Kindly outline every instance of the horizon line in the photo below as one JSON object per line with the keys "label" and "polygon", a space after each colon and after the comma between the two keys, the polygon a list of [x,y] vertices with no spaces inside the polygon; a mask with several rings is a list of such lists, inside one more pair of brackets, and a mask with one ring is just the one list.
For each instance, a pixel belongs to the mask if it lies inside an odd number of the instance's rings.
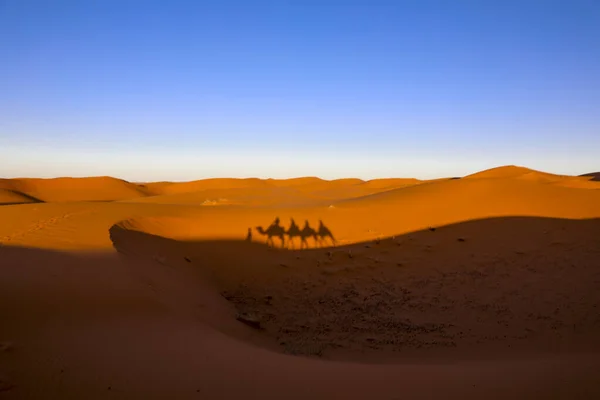
{"label": "horizon line", "polygon": [[519,165],[508,164],[476,171],[462,176],[441,176],[434,178],[423,179],[409,176],[390,176],[365,179],[350,176],[328,179],[313,175],[299,176],[294,176],[283,178],[278,178],[254,176],[241,177],[229,176],[218,176],[187,180],[130,180],[110,175],[67,176],[57,176],[44,178],[32,176],[24,176],[4,177],[0,179],[37,179],[42,180],[65,179],[77,179],[110,178],[136,184],[159,183],[163,182],[176,183],[181,183],[221,179],[248,180],[283,181],[301,179],[316,179],[329,182],[344,180],[358,180],[364,182],[389,179],[401,179],[423,181],[428,181],[444,179],[457,179],[467,177],[479,173],[504,168],[517,168],[529,170],[531,172],[547,173],[552,175],[578,177],[593,176],[600,173],[600,170],[576,175],[564,174],[556,173],[534,169]]}

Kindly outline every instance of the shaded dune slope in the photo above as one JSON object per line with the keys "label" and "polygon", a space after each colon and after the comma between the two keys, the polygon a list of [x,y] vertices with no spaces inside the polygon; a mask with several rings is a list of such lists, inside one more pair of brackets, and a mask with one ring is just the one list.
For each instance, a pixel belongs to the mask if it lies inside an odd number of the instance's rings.
{"label": "shaded dune slope", "polygon": [[[335,360],[384,361],[428,350],[438,355],[445,352],[459,351],[461,357],[475,357],[508,352],[560,352],[597,349],[596,335],[600,333],[600,318],[589,311],[600,307],[600,296],[596,289],[600,281],[600,219],[576,220],[522,217],[509,217],[470,221],[443,227],[434,232],[424,230],[373,242],[353,244],[334,248],[297,251],[271,249],[261,244],[232,240],[196,240],[185,237],[185,221],[157,219],[125,221],[110,228],[115,248],[130,256],[153,260],[171,273],[184,266],[196,271],[241,313],[258,318],[264,330],[261,335],[251,339],[288,354],[322,357]],[[154,282],[160,287],[163,278]],[[233,319],[231,311],[225,319]],[[174,290],[169,296],[178,296]]]}
{"label": "shaded dune slope", "polygon": [[600,181],[600,172],[593,172],[595,173],[590,173],[582,175],[581,176],[589,179],[592,181]]}
{"label": "shaded dune slope", "polygon": [[[333,399],[418,399],[429,398],[462,399],[597,398],[600,390],[597,380],[598,358],[594,353],[509,360],[483,360],[479,362],[411,361],[394,365],[376,366],[345,362],[328,362],[278,354],[231,338],[205,326],[202,322],[210,318],[206,313],[217,308],[221,319],[230,317],[227,304],[216,304],[208,290],[178,267],[119,257],[109,253],[77,255],[45,250],[11,247],[0,249],[3,265],[0,269],[0,314],[2,318],[2,340],[13,339],[13,346],[0,353],[0,382],[3,386],[0,397],[8,399],[130,399],[137,398],[218,399],[259,398],[265,400]],[[170,279],[161,279],[170,272],[179,277],[172,288]],[[146,272],[151,279],[143,280],[131,270]]]}
{"label": "shaded dune slope", "polygon": [[314,205],[372,194],[385,190],[419,184],[420,180],[396,178],[365,181],[358,179],[339,179],[330,181],[311,177],[280,180],[270,179],[265,180],[253,179],[211,179],[180,183],[168,183],[146,184],[147,189],[158,194],[151,197],[133,200],[139,202],[174,204],[193,204],[216,205],[229,204],[258,206],[281,205],[289,206],[307,204]]}
{"label": "shaded dune slope", "polygon": [[38,203],[42,201],[32,196],[10,189],[4,188],[0,188],[0,205],[10,205],[17,204],[34,203]]}

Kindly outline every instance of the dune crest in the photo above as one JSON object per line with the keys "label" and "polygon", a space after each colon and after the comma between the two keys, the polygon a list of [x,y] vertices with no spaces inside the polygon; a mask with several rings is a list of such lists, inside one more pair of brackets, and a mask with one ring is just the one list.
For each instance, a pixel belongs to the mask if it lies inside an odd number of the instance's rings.
{"label": "dune crest", "polygon": [[492,168],[465,176],[463,179],[478,178],[512,178],[520,176],[529,173],[536,172],[540,172],[535,170],[520,166],[512,165],[505,166],[501,166]]}

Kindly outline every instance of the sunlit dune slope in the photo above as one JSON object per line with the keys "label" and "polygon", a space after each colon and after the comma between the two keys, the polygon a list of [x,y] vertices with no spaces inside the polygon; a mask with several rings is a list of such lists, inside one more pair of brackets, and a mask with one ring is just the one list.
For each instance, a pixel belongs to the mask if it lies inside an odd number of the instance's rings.
{"label": "sunlit dune slope", "polygon": [[329,181],[322,180],[308,183],[304,185],[298,185],[293,187],[304,193],[309,193],[314,196],[331,201],[336,201],[358,197],[376,193],[388,190],[395,188],[408,186],[420,183],[420,181],[413,179],[408,179],[399,178],[395,179],[380,179],[365,181],[358,179],[341,179]]}
{"label": "sunlit dune slope", "polygon": [[45,202],[102,201],[110,201],[128,199],[149,195],[149,191],[137,185],[123,180],[110,177],[90,177],[88,178],[65,178],[43,179],[32,178],[12,179],[6,179],[0,180],[0,188],[8,189],[17,191],[27,196],[35,198]]}
{"label": "sunlit dune slope", "polygon": [[282,206],[323,205],[335,201],[363,196],[395,188],[409,186],[421,182],[415,179],[380,179],[368,181],[363,181],[359,179],[342,179],[329,181],[311,177],[282,180],[269,179],[265,180],[251,179],[213,179],[181,183],[169,183],[144,184],[146,188],[154,193],[163,193],[152,197],[131,199],[138,202],[169,204],[224,205],[269,206],[275,205]]}
{"label": "sunlit dune slope", "polygon": [[143,185],[149,190],[157,194],[163,195],[188,193],[209,190],[235,189],[244,188],[252,189],[271,186],[266,181],[255,178],[240,179],[232,178],[211,178],[213,179],[208,179],[185,182],[166,182],[148,183]]}
{"label": "sunlit dune slope", "polygon": [[256,186],[258,187],[234,188],[208,189],[182,193],[158,195],[150,197],[129,200],[142,203],[173,204],[183,204],[209,206],[236,205],[252,206],[295,205],[311,204],[318,203],[320,199],[308,193],[304,193],[292,187]]}
{"label": "sunlit dune slope", "polygon": [[539,181],[508,178],[488,178],[451,180],[422,184],[388,191],[355,199],[345,200],[334,204],[335,210],[356,210],[356,216],[366,213],[373,223],[384,224],[388,226],[387,232],[392,233],[388,228],[394,226],[419,226],[423,224],[437,225],[484,217],[513,215],[528,216],[540,216],[562,218],[590,218],[600,216],[600,191],[579,189],[547,184]]}
{"label": "sunlit dune slope", "polygon": [[382,178],[380,179],[375,179],[366,181],[360,185],[362,186],[374,189],[389,189],[413,185],[424,182],[414,178]]}
{"label": "sunlit dune slope", "polygon": [[[376,182],[375,189],[369,189],[369,182],[349,183],[338,182],[339,189],[327,189],[327,182],[310,179],[307,184],[284,187],[267,186],[250,189],[217,189],[188,193],[145,197],[116,203],[52,203],[17,206],[24,214],[15,213],[15,206],[0,206],[0,213],[6,229],[0,229],[0,236],[7,235],[14,229],[18,234],[10,242],[46,248],[97,248],[109,246],[106,232],[114,223],[131,218],[177,216],[191,221],[192,228],[185,228],[183,232],[161,232],[167,236],[193,235],[204,238],[217,237],[244,238],[249,228],[253,228],[254,240],[265,241],[265,237],[257,233],[254,228],[260,225],[266,228],[275,217],[280,217],[283,225],[287,227],[292,217],[302,226],[306,219],[315,229],[320,218],[332,230],[340,243],[350,243],[404,233],[429,227],[495,216],[533,216],[563,218],[600,218],[600,190],[586,190],[547,183],[539,180],[511,178],[452,179],[427,181],[402,187],[389,189],[386,182]],[[405,181],[391,180],[392,187]]]}
{"label": "sunlit dune slope", "polygon": [[[438,180],[384,191],[378,190],[375,194],[329,202],[311,202],[305,199],[288,207],[277,206],[272,202],[263,207],[239,208],[203,207],[206,211],[198,221],[189,222],[194,228],[181,228],[188,234],[192,232],[197,236],[207,238],[214,234],[243,238],[248,228],[260,225],[267,226],[277,215],[281,220],[286,227],[293,216],[300,225],[307,219],[314,228],[321,218],[343,244],[385,236],[390,236],[426,228],[476,219],[504,216],[530,216],[577,219],[600,217],[600,191],[580,189],[554,185],[531,179],[498,178],[486,179],[475,179]],[[167,236],[182,236],[172,226]],[[266,239],[254,232],[255,240]],[[154,198],[147,198],[143,203],[151,203]],[[260,200],[256,199],[255,205],[260,205]]]}
{"label": "sunlit dune slope", "polygon": [[272,179],[272,178],[265,180],[270,184],[277,187],[283,187],[300,186],[313,185],[321,183],[326,181],[320,178],[316,177],[297,177],[299,178],[281,179]]}
{"label": "sunlit dune slope", "polygon": [[[88,178],[66,178],[44,179],[29,178],[0,180],[0,204],[16,204],[28,202],[118,201],[135,201],[162,204],[271,206],[313,206],[324,205],[414,186],[437,184],[457,180],[452,178],[445,178],[429,180],[420,180],[412,178],[396,178],[365,180],[351,178],[345,179],[325,180],[315,177],[306,177],[287,179],[266,179],[250,178],[244,179],[218,178],[184,182],[151,182],[137,184],[110,177],[92,177]],[[600,189],[600,182],[595,181],[594,176],[568,176],[551,174],[517,166],[503,166],[466,176],[463,180],[518,180],[581,189]]]}
{"label": "sunlit dune slope", "polygon": [[532,172],[539,172],[528,168],[519,166],[511,165],[501,166],[481,171],[466,176],[462,179],[483,178],[512,178],[516,177]]}
{"label": "sunlit dune slope", "polygon": [[589,176],[580,176],[560,175],[548,173],[518,166],[503,166],[483,171],[473,174],[467,176],[462,179],[517,179],[568,187],[586,189],[596,189],[600,188],[600,184],[595,183]]}

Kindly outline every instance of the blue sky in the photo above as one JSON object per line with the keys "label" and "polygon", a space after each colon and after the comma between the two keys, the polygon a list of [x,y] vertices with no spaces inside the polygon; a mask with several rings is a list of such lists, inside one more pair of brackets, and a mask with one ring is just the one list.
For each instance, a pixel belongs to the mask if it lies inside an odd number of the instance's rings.
{"label": "blue sky", "polygon": [[380,0],[164,1],[141,0],[65,1],[0,0],[0,177],[33,176],[39,177],[109,175],[131,180],[186,180],[224,176],[290,177],[311,175],[325,178],[409,176],[423,178],[463,175],[499,165],[516,164],[558,173],[579,174],[600,169],[600,1],[507,0],[387,1]]}

